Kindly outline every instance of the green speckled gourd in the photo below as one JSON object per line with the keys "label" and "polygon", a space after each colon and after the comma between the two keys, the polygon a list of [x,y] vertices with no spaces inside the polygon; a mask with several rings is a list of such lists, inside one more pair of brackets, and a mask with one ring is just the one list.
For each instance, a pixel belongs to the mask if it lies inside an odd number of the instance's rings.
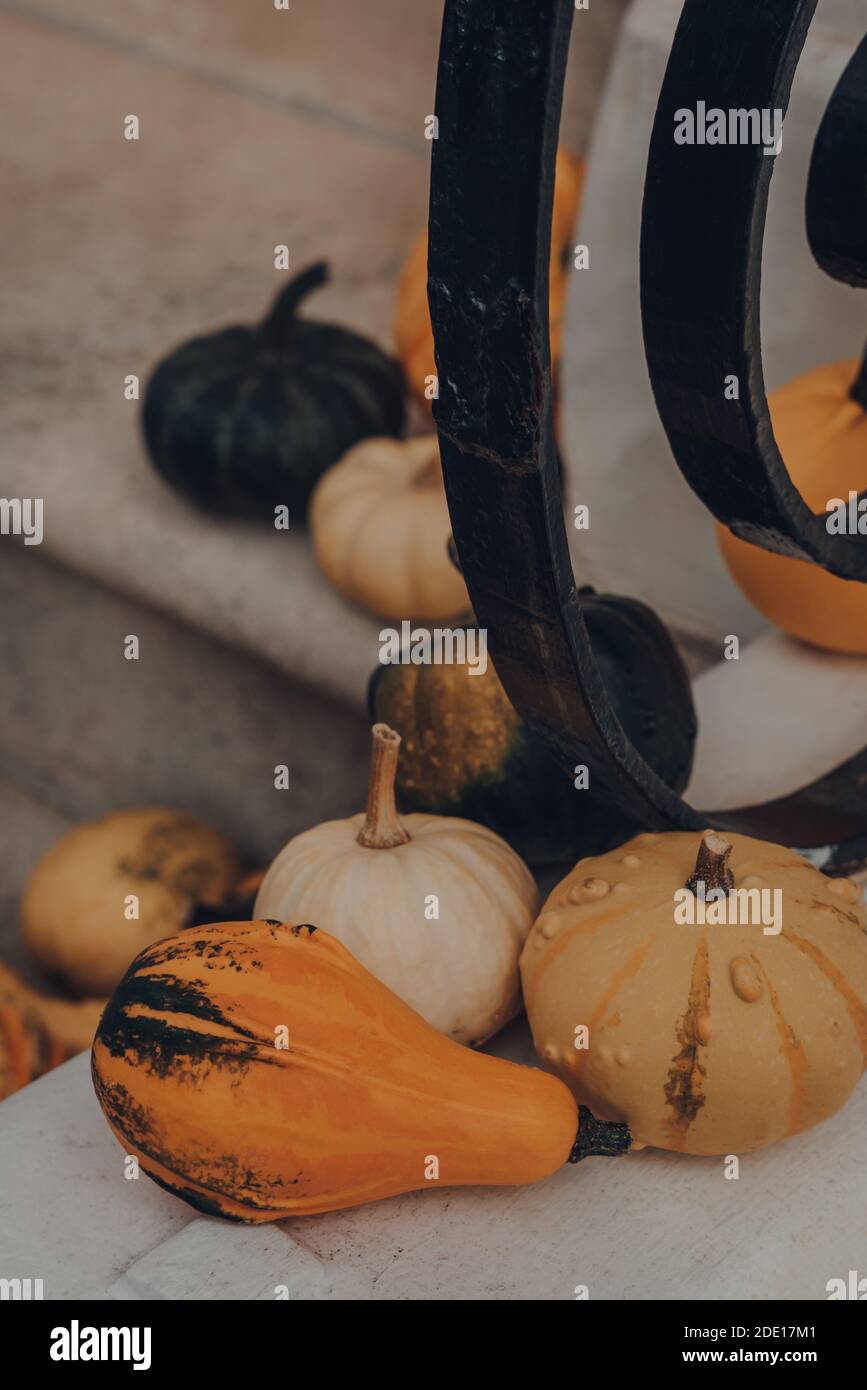
{"label": "green speckled gourd", "polygon": [[297,318],[297,310],[304,297],[327,280],[327,266],[322,262],[300,273],[279,295],[263,323],[257,327],[235,326],[184,343],[157,365],[147,385],[141,418],[146,444],[158,472],[205,509],[232,515],[259,517],[273,521],[275,506],[288,505],[291,518],[302,517],[316,480],[352,445],[369,436],[398,435],[404,418],[404,390],[400,367],[372,342],[344,327]]}
{"label": "green speckled gourd", "polygon": [[[380,665],[371,677],[367,696],[371,719],[389,724],[404,740],[396,787],[403,810],[457,816],[483,824],[504,838],[529,864],[539,867],[594,853],[628,837],[635,830],[599,788],[576,790],[571,769],[561,766],[542,737],[519,719],[490,661],[484,674],[469,675],[465,665]],[[660,777],[678,792],[687,784],[691,768],[697,729],[689,679],[677,649],[653,612],[637,600],[595,593],[589,586],[580,590],[583,613],[608,693],[622,726]]]}

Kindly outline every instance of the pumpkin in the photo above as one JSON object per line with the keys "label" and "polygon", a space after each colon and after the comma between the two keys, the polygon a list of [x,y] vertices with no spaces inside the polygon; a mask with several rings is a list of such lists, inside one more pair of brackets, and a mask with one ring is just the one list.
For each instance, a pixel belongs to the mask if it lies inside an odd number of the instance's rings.
{"label": "pumpkin", "polygon": [[622,1129],[579,1114],[569,1090],[550,1075],[461,1047],[437,1032],[369,973],[335,937],[310,925],[257,920],[193,929],[146,949],[127,971],[101,1019],[92,1053],[92,1073],[98,1101],[125,1152],[136,1155],[145,1174],[204,1213],[252,1223],[341,1209],[417,1189],[483,1184],[512,1185],[542,1180],[567,1160],[625,1151],[629,1138]]}
{"label": "pumpkin", "polygon": [[[768,397],[774,432],[793,482],[812,511],[823,514],[832,498],[848,502],[850,491],[867,491],[867,358],[861,363],[854,359],[823,366],[794,380]],[[840,578],[807,561],[781,556],[741,540],[722,525],[716,527],[721,550],[731,575],[752,604],[773,623],[791,635],[822,648],[842,653],[867,655],[867,584]]]}
{"label": "pumpkin", "polygon": [[[593,788],[577,790],[568,765],[559,762],[543,739],[520,719],[507,696],[491,661],[484,672],[470,677],[465,665],[379,666],[371,677],[368,694],[371,717],[393,726],[404,740],[396,779],[399,803],[408,810],[466,817],[482,823],[506,839],[523,858],[535,866],[557,863],[605,848],[632,830],[609,800]],[[678,791],[684,789],[691,769],[696,727],[689,679],[675,646],[649,608],[637,601],[598,594],[586,587],[581,590],[582,608],[607,691],[622,725],[660,776]]]}
{"label": "pumpkin", "polygon": [[315,552],[322,570],[339,591],[377,616],[397,620],[410,617],[430,621],[451,617],[469,605],[462,577],[449,558],[448,545],[451,529],[440,464],[437,436],[400,441],[383,438],[367,440],[353,447],[320,481],[311,500],[310,523]]}
{"label": "pumpkin", "polygon": [[[551,893],[526,943],[521,963],[525,1001],[535,1044],[542,1059],[599,1118],[627,1123],[634,1143],[702,1155],[744,1153],[806,1130],[834,1114],[846,1101],[867,1064],[867,939],[857,883],[828,879],[795,852],[743,835],[644,834],[601,857],[583,859]],[[781,929],[740,921],[701,925],[695,893],[703,889],[703,911],[720,910],[711,889],[781,890]],[[696,903],[696,925],[676,924],[676,892]]]}
{"label": "pumpkin", "polygon": [[[406,377],[413,392],[430,408],[431,402],[429,378],[436,376],[433,335],[428,304],[428,237],[425,231],[415,243],[404,266],[399,283],[394,330],[396,344]],[[559,359],[563,317],[572,261],[574,228],[578,216],[587,164],[560,147],[557,154],[550,265],[549,298],[551,355],[555,363]]]}
{"label": "pumpkin", "polygon": [[124,810],[76,827],[58,840],[39,860],[25,884],[21,906],[23,940],[35,961],[74,995],[107,996],[141,946],[177,931],[189,919],[198,903],[219,903],[239,878],[240,866],[232,846],[219,832],[192,816],[160,808]]}
{"label": "pumpkin", "polygon": [[37,1013],[17,991],[9,991],[0,978],[0,1101],[14,1093],[60,1063],[66,1055],[60,1045],[53,1039]]}
{"label": "pumpkin", "polygon": [[157,366],[147,385],[142,416],[146,444],[156,468],[170,482],[202,506],[215,511],[274,520],[275,507],[284,505],[301,519],[317,478],[357,441],[371,435],[398,434],[404,415],[403,384],[399,367],[370,340],[339,326],[299,319],[296,312],[303,298],[327,279],[327,266],[319,263],[297,276],[278,296],[263,323],[255,327],[235,326],[184,343]]}
{"label": "pumpkin", "polygon": [[397,816],[393,788],[401,738],[384,724],[377,724],[374,728],[367,813],[324,823],[291,839],[269,868],[255,903],[254,916],[315,921],[340,940],[371,971],[437,1029],[460,1043],[479,1044],[503,1026],[521,1009],[517,959],[538,906],[537,887],[523,862],[502,840],[486,828],[464,820],[417,814]]}
{"label": "pumpkin", "polygon": [[53,1052],[61,1060],[73,1056],[91,1047],[97,1024],[105,1004],[105,999],[85,999],[74,1002],[46,995],[28,986],[10,969],[0,961],[0,999],[35,1017],[50,1037]]}

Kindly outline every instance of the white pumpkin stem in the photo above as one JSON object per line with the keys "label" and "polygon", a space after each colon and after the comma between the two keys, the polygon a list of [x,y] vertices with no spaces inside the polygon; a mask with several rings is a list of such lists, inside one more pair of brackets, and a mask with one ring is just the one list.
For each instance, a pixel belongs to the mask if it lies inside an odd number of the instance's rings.
{"label": "white pumpkin stem", "polygon": [[702,838],[697,854],[695,870],[685,885],[697,897],[704,898],[708,891],[722,888],[727,891],[734,887],[734,878],[729,865],[729,860],[732,850],[732,845],[725,837],[714,831],[707,831]]}
{"label": "white pumpkin stem", "polygon": [[365,821],[356,839],[361,846],[373,849],[389,849],[407,843],[411,837],[403,826],[397,813],[395,801],[395,782],[401,737],[383,722],[372,727],[372,752],[369,778],[367,807]]}

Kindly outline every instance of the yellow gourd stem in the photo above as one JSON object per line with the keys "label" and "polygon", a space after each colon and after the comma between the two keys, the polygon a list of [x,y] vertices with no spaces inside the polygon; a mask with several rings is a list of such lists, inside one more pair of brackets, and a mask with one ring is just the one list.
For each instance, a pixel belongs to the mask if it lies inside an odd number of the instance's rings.
{"label": "yellow gourd stem", "polygon": [[858,374],[850,390],[850,395],[853,401],[860,405],[867,412],[867,354],[865,354]]}
{"label": "yellow gourd stem", "polygon": [[734,878],[728,862],[732,851],[732,845],[726,838],[714,831],[707,831],[699,844],[694,872],[685,885],[697,897],[704,898],[709,890],[722,889],[726,891],[734,887]]}
{"label": "yellow gourd stem", "polygon": [[372,750],[365,821],[357,837],[359,845],[373,849],[390,849],[406,843],[411,839],[397,815],[394,791],[401,736],[384,723],[378,723],[372,727]]}

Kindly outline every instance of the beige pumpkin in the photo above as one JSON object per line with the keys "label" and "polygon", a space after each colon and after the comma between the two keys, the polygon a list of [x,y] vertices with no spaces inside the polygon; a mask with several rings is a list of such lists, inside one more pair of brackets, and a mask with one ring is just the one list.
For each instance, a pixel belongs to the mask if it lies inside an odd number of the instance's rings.
{"label": "beige pumpkin", "polygon": [[312,497],[309,519],[316,556],[324,573],[339,591],[377,616],[398,621],[407,618],[430,621],[449,618],[469,606],[465,582],[449,558],[447,548],[451,530],[436,435],[403,441],[381,438],[366,440],[352,448],[320,481]]}
{"label": "beige pumpkin", "polygon": [[147,945],[182,928],[198,903],[219,904],[240,877],[240,865],[231,844],[217,831],[194,817],[161,808],[124,810],[79,826],[58,840],[39,860],[25,886],[21,907],[23,938],[32,956],[47,973],[58,979],[75,995],[109,995],[132,959]]}
{"label": "beige pumpkin", "polygon": [[268,870],[253,909],[256,918],[313,923],[340,939],[363,965],[442,1033],[464,1044],[479,1044],[501,1027],[520,1010],[518,958],[539,902],[535,882],[521,859],[494,832],[467,820],[422,814],[396,815],[394,785],[400,737],[383,724],[373,728],[373,752],[367,813],[324,823],[291,839]]}
{"label": "beige pumpkin", "polygon": [[[829,879],[791,850],[743,836],[719,837],[672,833],[642,835],[606,855],[582,860],[552,892],[527,941],[521,963],[525,1000],[537,1051],[544,1061],[599,1118],[627,1122],[636,1146],[648,1145],[696,1154],[740,1154],[809,1129],[844,1105],[867,1065],[867,932],[856,883]],[[678,924],[674,912],[694,905],[696,916],[722,907],[695,898],[697,869],[702,880],[725,893],[725,912],[733,913],[729,890],[781,890],[781,930],[764,932],[775,901],[768,897],[765,925],[744,920],[747,905],[740,907],[740,923]]]}

